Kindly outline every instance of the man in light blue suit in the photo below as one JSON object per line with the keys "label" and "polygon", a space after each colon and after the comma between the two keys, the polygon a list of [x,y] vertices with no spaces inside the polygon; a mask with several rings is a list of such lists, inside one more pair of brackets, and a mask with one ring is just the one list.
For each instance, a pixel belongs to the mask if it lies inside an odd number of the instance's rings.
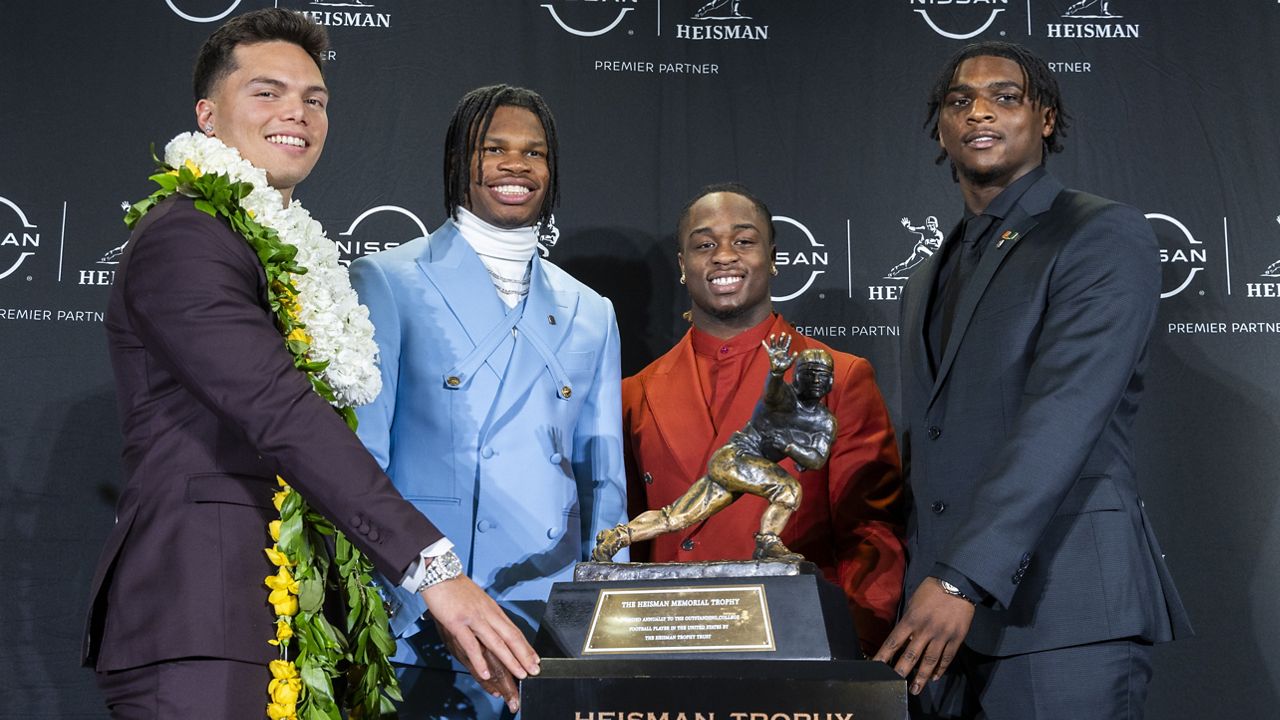
{"label": "man in light blue suit", "polygon": [[[574,563],[588,559],[591,540],[599,530],[627,521],[621,433],[619,337],[612,303],[537,255],[539,232],[547,232],[557,194],[557,144],[553,117],[540,95],[524,89],[501,85],[476,89],[461,99],[447,133],[445,160],[446,207],[450,218],[431,235],[352,263],[351,279],[374,322],[384,384],[380,398],[360,410],[359,435],[401,492],[446,534],[445,546],[427,549],[440,554],[452,546],[468,575],[491,594],[530,638],[539,624],[552,582],[570,580]],[[402,712],[409,717],[497,717],[504,709],[493,693],[515,683],[507,676],[479,683],[451,658],[436,624],[423,619],[422,599],[387,582],[405,702]]]}

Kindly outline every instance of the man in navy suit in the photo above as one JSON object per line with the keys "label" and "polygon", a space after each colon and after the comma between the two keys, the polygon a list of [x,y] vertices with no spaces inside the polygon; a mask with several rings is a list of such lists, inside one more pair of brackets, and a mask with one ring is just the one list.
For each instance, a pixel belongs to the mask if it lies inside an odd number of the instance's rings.
{"label": "man in navy suit", "polygon": [[905,286],[902,311],[903,464],[913,496],[902,616],[876,656],[909,679],[917,717],[1048,718],[1140,718],[1151,673],[1151,645],[1192,632],[1136,489],[1132,433],[1159,296],[1160,274],[1155,234],[1139,210],[1065,188],[1044,170],[1046,154],[1059,150],[1068,119],[1046,63],[1019,46],[991,41],[964,48],[943,69],[929,98],[933,131],[962,191],[965,218]]}

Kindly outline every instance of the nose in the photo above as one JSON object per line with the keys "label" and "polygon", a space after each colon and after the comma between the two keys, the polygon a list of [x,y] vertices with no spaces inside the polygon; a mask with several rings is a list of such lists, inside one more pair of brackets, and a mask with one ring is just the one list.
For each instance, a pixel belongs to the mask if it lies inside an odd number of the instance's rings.
{"label": "nose", "polygon": [[712,255],[712,261],[717,264],[730,264],[734,262],[738,259],[738,255],[731,241],[727,243],[717,243]]}
{"label": "nose", "polygon": [[529,172],[530,166],[528,159],[523,152],[512,151],[503,153],[498,166],[501,170],[512,173],[524,173]]}
{"label": "nose", "polygon": [[290,95],[283,99],[281,105],[281,118],[285,120],[297,122],[305,125],[308,121],[306,111],[307,107],[305,99],[299,96]]}
{"label": "nose", "polygon": [[974,99],[969,108],[968,120],[978,122],[994,120],[994,103],[981,96],[979,96]]}

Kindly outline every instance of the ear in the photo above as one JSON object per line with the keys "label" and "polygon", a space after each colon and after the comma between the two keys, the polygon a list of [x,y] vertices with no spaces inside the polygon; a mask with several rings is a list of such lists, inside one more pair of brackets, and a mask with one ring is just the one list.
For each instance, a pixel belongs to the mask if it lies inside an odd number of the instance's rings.
{"label": "ear", "polygon": [[683,257],[683,253],[677,253],[677,259],[679,268],[682,275],[685,273],[685,265]]}
{"label": "ear", "polygon": [[[215,124],[214,119],[216,103],[208,98],[202,98],[195,104],[195,114],[198,128],[203,132],[205,128]],[[213,133],[206,133],[211,135]]]}
{"label": "ear", "polygon": [[1056,125],[1056,109],[1051,107],[1043,110],[1044,115],[1043,120],[1042,137],[1047,138],[1053,133]]}

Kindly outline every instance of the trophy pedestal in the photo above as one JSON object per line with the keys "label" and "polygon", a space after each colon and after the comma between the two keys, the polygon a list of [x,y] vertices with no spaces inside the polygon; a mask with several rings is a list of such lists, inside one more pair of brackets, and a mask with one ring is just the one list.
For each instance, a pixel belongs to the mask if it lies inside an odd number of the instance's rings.
{"label": "trophy pedestal", "polygon": [[544,659],[542,674],[522,681],[522,716],[527,720],[853,720],[903,719],[906,715],[906,683],[883,664],[862,661],[845,596],[808,562],[748,561],[680,564],[581,563],[575,571],[575,582],[554,584],[534,647]]}

